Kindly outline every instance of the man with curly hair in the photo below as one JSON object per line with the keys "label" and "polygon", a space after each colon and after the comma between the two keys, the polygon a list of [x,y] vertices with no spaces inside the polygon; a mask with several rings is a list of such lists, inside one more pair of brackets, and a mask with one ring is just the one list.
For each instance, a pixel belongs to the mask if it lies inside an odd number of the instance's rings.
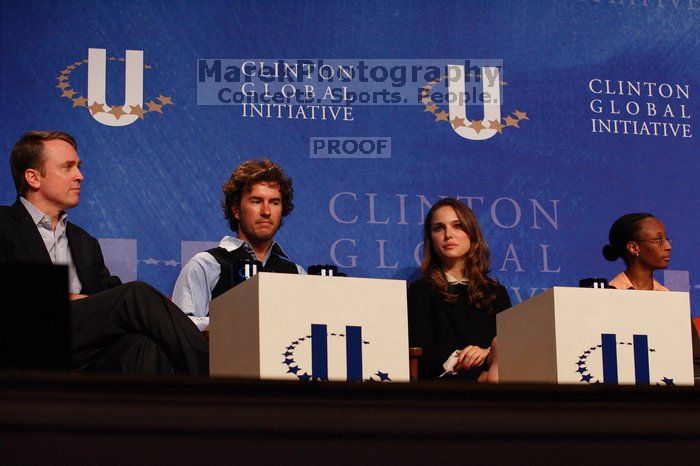
{"label": "man with curly hair", "polygon": [[172,299],[193,321],[201,329],[207,328],[209,321],[209,302],[229,289],[240,280],[235,276],[245,261],[258,261],[263,264],[261,271],[268,272],[301,274],[305,273],[304,269],[290,260],[273,238],[283,223],[282,218],[290,214],[294,207],[292,181],[276,163],[266,159],[246,161],[237,166],[222,188],[224,199],[222,203],[223,213],[236,237],[226,236],[221,240],[218,247],[197,254],[184,266],[175,285]]}

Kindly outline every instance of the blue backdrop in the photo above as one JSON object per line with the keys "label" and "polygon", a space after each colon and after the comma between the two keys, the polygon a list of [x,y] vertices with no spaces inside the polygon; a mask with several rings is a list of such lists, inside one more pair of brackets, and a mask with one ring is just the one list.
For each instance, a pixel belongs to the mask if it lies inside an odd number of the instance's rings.
{"label": "blue backdrop", "polygon": [[[296,207],[277,237],[290,256],[303,265],[334,262],[352,276],[414,278],[424,212],[441,196],[460,196],[470,201],[491,247],[493,275],[507,286],[515,303],[553,285],[575,285],[580,277],[615,275],[623,265],[607,263],[600,254],[612,222],[625,212],[650,211],[662,219],[675,243],[670,268],[656,277],[675,290],[690,290],[694,313],[700,313],[700,255],[692,240],[700,228],[698,209],[700,161],[694,122],[699,109],[695,96],[700,70],[700,2],[653,0],[636,4],[601,0],[417,2],[135,2],[15,2],[1,1],[0,101],[2,105],[2,147],[6,155],[24,130],[60,128],[76,136],[86,175],[80,206],[70,212],[70,219],[101,239],[110,265],[126,279],[139,278],[170,294],[183,260],[229,232],[219,208],[221,184],[241,160],[265,155],[279,162],[294,179]],[[272,81],[273,92],[286,83],[295,91],[310,86],[322,93],[331,88],[352,93],[401,92],[400,103],[375,105],[316,95],[314,116],[309,102],[292,102],[283,107],[244,106],[226,102],[227,92],[240,92],[248,73],[250,88],[260,93],[264,84],[259,63],[295,63],[297,59],[328,63],[326,71],[368,63],[376,73],[365,82],[322,79],[318,69],[296,80]],[[446,90],[445,64],[500,67],[499,118],[488,118],[480,103],[468,106],[466,118],[458,119],[460,107],[440,102],[437,94]],[[125,105],[127,50],[142,51],[143,65],[131,70],[143,75],[141,106]],[[88,61],[89,49],[105,49],[106,102],[88,96],[89,69],[100,80],[98,54]],[[313,139],[340,144],[350,137],[365,141],[364,152],[347,143],[329,156],[314,150]],[[7,205],[16,198],[7,162],[0,165],[0,201]],[[381,74],[435,65],[445,71],[436,77],[421,72],[403,82]],[[484,92],[488,75],[464,77],[466,91]],[[216,82],[217,58],[225,71]]]}

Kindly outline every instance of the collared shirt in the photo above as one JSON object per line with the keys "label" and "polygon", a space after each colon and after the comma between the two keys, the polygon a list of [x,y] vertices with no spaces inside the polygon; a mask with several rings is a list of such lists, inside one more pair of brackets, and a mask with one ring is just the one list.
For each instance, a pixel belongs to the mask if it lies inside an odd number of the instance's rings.
{"label": "collared shirt", "polygon": [[[625,272],[621,272],[608,283],[618,289],[626,290],[631,289],[635,289],[633,285],[630,281]],[[653,278],[653,291],[671,291],[662,285]]]}
{"label": "collared shirt", "polygon": [[[198,327],[201,331],[209,325],[209,306],[211,299],[211,294],[217,283],[221,274],[221,267],[217,260],[208,252],[200,252],[193,257],[182,269],[174,288],[172,301],[183,310]],[[230,252],[242,247],[246,250],[252,259],[257,259],[255,252],[250,244],[235,237],[225,236],[218,245]],[[280,246],[274,241],[262,262],[264,266],[267,262],[275,245]],[[298,274],[307,274],[301,266],[297,265]]]}
{"label": "collared shirt", "polygon": [[44,243],[53,264],[58,265],[68,265],[69,293],[75,294],[79,294],[82,288],[71,254],[66,233],[67,219],[67,215],[64,211],[60,217],[55,229],[52,229],[51,218],[42,212],[30,202],[23,197],[20,197],[20,201],[28,212],[37,228]]}
{"label": "collared shirt", "polygon": [[447,281],[450,285],[460,284],[464,285],[468,284],[469,280],[466,277],[461,280],[458,280],[450,274],[446,272],[443,272]]}

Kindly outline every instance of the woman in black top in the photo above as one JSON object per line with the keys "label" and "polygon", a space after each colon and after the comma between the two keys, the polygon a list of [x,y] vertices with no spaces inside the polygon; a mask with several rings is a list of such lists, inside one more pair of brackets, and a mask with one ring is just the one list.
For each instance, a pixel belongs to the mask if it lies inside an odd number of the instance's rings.
{"label": "woman in black top", "polygon": [[492,342],[496,334],[495,314],[510,307],[511,303],[505,288],[492,279],[488,277],[490,254],[474,214],[467,206],[457,200],[446,198],[433,205],[424,221],[424,256],[421,266],[422,278],[412,284],[408,290],[409,345],[423,348],[423,355],[420,360],[419,375],[421,379],[435,378],[444,372],[443,364],[453,352],[459,351],[457,363],[454,369],[461,380],[477,380],[485,376]]}

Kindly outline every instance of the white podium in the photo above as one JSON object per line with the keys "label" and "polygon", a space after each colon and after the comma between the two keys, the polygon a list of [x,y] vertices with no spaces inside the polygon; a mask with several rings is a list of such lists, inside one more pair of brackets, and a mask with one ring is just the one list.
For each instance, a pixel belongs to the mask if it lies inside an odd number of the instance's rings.
{"label": "white podium", "polygon": [[499,380],[503,382],[590,384],[599,383],[651,385],[694,385],[689,296],[687,292],[669,292],[555,287],[497,315]]}
{"label": "white podium", "polygon": [[263,379],[308,380],[409,381],[408,332],[405,281],[263,273],[259,273],[210,302],[210,375]]}

